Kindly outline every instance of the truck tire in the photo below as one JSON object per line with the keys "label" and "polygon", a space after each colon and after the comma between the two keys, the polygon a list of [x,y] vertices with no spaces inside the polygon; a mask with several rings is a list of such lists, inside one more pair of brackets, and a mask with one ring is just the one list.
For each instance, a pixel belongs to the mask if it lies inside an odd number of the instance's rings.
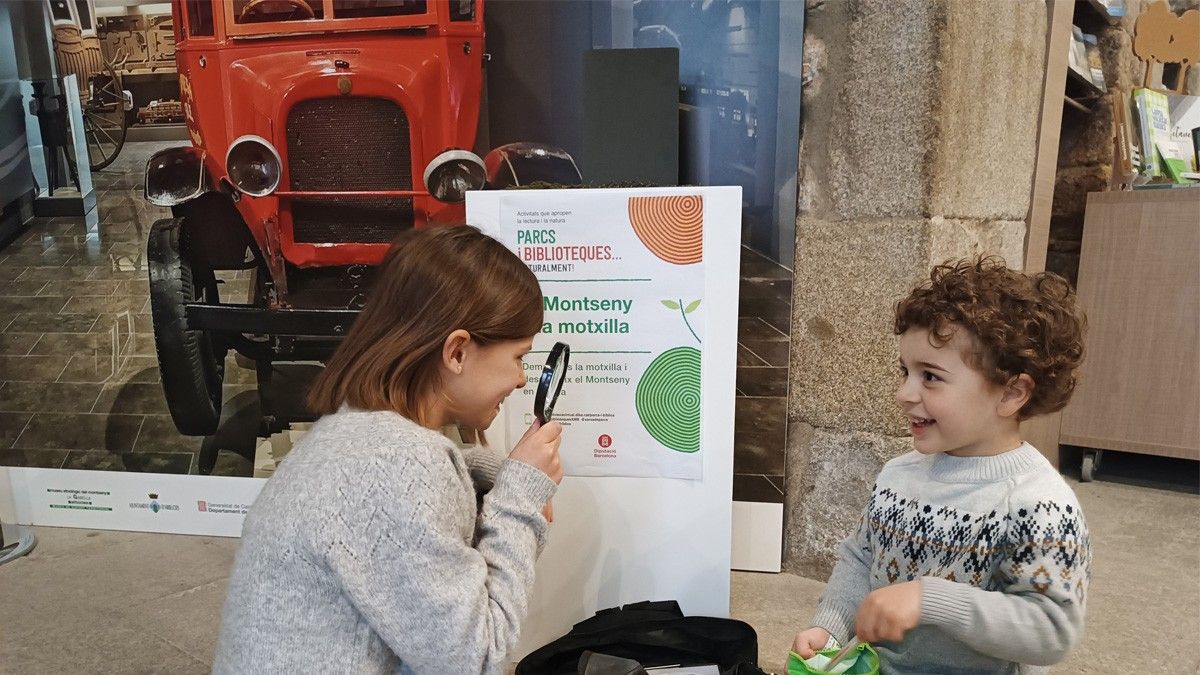
{"label": "truck tire", "polygon": [[213,272],[193,265],[187,256],[183,218],[157,220],[152,226],[148,242],[149,279],[153,328],[162,384],[167,404],[176,428],[184,435],[203,436],[215,433],[220,421],[224,367],[224,349],[215,349],[211,335],[204,331],[187,330],[184,304],[197,301],[218,303],[217,284]]}

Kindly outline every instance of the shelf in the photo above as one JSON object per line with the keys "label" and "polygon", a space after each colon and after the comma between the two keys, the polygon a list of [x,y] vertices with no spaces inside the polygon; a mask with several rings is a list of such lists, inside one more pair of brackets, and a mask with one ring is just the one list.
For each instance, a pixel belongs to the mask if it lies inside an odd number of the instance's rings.
{"label": "shelf", "polygon": [[1064,95],[1064,103],[1071,108],[1072,108],[1081,112],[1090,114],[1092,112],[1092,108],[1068,96]]}
{"label": "shelf", "polygon": [[1099,0],[1077,0],[1076,7],[1078,9],[1080,5],[1085,6],[1085,11],[1089,10],[1094,13],[1097,18],[1109,24],[1114,24],[1118,23],[1121,17],[1110,14],[1104,4]]}
{"label": "shelf", "polygon": [[1099,87],[1088,77],[1068,66],[1067,71],[1067,87],[1069,92],[1073,86],[1078,90],[1082,91],[1082,95],[1076,95],[1071,98],[1078,100],[1085,100],[1103,97],[1107,92]]}

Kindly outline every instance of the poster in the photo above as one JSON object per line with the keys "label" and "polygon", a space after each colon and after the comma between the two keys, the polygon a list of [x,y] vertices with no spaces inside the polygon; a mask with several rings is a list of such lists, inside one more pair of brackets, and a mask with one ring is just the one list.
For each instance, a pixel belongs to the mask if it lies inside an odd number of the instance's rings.
{"label": "poster", "polygon": [[703,477],[702,363],[706,323],[704,242],[705,196],[700,188],[679,188],[666,191],[594,190],[511,191],[501,194],[492,235],[514,250],[537,276],[543,292],[544,325],[525,364],[529,385],[509,398],[505,410],[509,448],[532,422],[535,387],[550,349],[558,341],[571,345],[571,364],[552,418],[565,427],[561,452],[565,475],[588,476],[662,477],[697,480]]}
{"label": "poster", "polygon": [[[568,383],[554,415],[565,423],[561,452],[567,475],[554,496],[554,521],[540,559],[517,657],[558,637],[600,609],[652,598],[675,598],[688,615],[727,616],[730,575],[737,320],[742,198],[740,187],[691,187],[470,192],[467,196],[467,221],[510,245],[540,277],[544,298],[561,298],[545,317],[550,331],[535,338],[540,352],[561,338],[570,341],[575,352],[632,352],[619,354],[573,354],[571,374],[586,380]],[[702,358],[697,376],[684,357],[664,368],[662,397],[674,397],[662,419],[668,431],[654,429],[671,444],[687,438],[695,451],[677,451],[653,435],[638,412],[638,387],[657,358],[676,349]],[[513,441],[525,430],[526,414],[532,415],[532,393],[513,392],[491,430],[491,438]],[[564,311],[561,297],[610,303],[581,306],[583,311]],[[545,353],[530,356],[528,375],[539,374]],[[554,230],[554,242],[535,240],[537,230]],[[587,374],[629,382],[586,381]],[[687,199],[641,201],[642,197]]]}

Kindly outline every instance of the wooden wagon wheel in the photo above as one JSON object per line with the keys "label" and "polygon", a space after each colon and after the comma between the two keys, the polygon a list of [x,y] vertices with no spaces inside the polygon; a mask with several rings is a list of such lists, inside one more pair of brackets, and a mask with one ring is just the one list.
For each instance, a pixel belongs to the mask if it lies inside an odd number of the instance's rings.
{"label": "wooden wagon wheel", "polygon": [[123,146],[126,138],[128,120],[124,107],[122,83],[111,64],[105,63],[103,72],[90,81],[91,95],[83,108],[84,133],[87,144],[90,166],[92,170],[100,170],[113,162]]}
{"label": "wooden wagon wheel", "polygon": [[112,64],[105,59],[99,39],[93,35],[83,35],[78,25],[55,25],[54,32],[55,53],[60,75],[75,74],[83,116],[85,142],[88,149],[88,162],[93,170],[99,170],[112,163],[125,141],[127,122],[124,110],[122,83]]}

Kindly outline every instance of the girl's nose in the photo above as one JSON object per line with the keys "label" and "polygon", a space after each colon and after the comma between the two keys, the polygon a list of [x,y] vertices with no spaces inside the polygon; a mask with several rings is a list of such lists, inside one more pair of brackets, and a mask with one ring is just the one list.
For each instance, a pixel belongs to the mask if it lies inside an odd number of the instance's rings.
{"label": "girl's nose", "polygon": [[902,404],[907,403],[915,403],[919,399],[916,393],[917,389],[912,377],[904,377],[900,382],[895,391],[895,397],[898,403]]}

